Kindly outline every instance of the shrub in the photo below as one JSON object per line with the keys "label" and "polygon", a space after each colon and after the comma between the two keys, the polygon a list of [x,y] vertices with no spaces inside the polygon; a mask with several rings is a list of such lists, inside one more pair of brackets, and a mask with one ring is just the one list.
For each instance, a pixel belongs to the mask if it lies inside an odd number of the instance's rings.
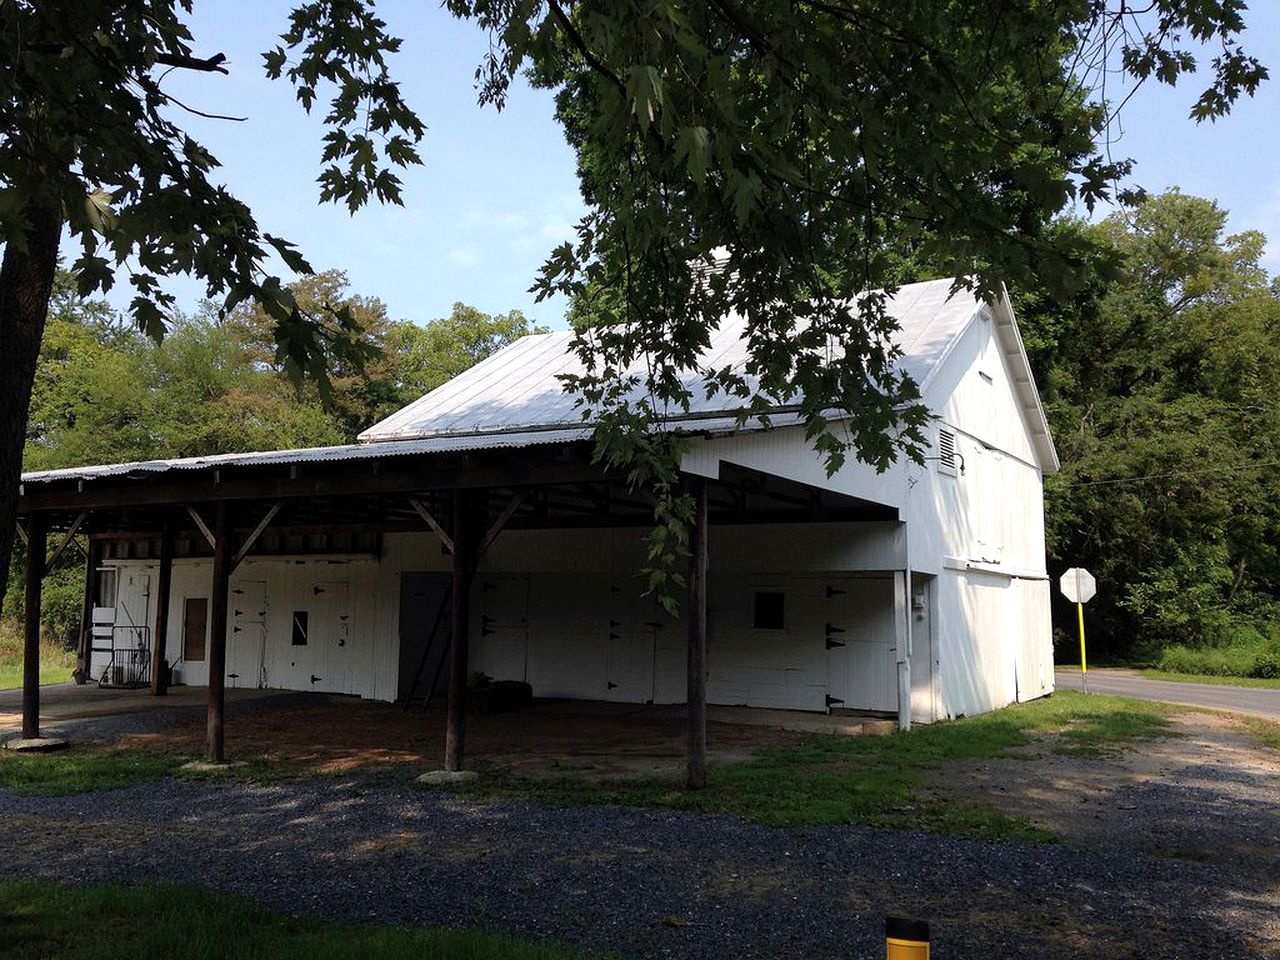
{"label": "shrub", "polygon": [[1248,674],[1249,677],[1257,679],[1280,679],[1280,654],[1269,652],[1259,655],[1256,659]]}

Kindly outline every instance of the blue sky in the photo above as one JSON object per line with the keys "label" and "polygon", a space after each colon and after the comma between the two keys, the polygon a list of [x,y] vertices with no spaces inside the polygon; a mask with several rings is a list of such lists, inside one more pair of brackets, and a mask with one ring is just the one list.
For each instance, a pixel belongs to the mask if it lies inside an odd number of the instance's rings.
{"label": "blue sky", "polygon": [[[298,243],[315,268],[343,267],[357,293],[382,297],[394,317],[423,322],[446,315],[456,300],[493,312],[519,308],[540,322],[560,327],[566,304],[553,300],[536,305],[527,291],[545,254],[557,243],[569,238],[581,208],[571,154],[553,118],[550,96],[518,84],[504,111],[477,107],[472,75],[488,45],[485,35],[423,0],[390,0],[379,5],[384,17],[405,43],[393,66],[407,98],[430,128],[421,146],[426,165],[405,173],[404,208],[371,206],[350,217],[345,209],[317,203],[321,123],[301,113],[288,84],[264,79],[260,55],[283,29],[288,2],[207,1],[197,4],[192,26],[201,55],[224,51],[230,59],[231,75],[171,75],[173,92],[194,108],[248,116],[243,124],[183,117],[181,122],[223,161],[222,179],[253,208],[262,228]],[[1280,9],[1259,2],[1249,16],[1248,44],[1277,77],[1217,124],[1194,125],[1186,116],[1194,95],[1192,83],[1172,90],[1146,85],[1126,107],[1112,153],[1137,159],[1136,181],[1152,191],[1178,184],[1186,191],[1218,199],[1231,213],[1231,229],[1262,229],[1271,236],[1267,267],[1280,269]],[[168,287],[192,306],[202,292],[195,282],[177,278]],[[127,284],[110,297],[122,306],[128,299]]]}

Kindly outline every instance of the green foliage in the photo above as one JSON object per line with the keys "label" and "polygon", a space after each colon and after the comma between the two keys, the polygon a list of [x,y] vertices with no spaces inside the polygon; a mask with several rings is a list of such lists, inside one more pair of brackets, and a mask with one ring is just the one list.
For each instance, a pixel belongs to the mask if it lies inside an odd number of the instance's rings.
{"label": "green foliage", "polygon": [[65,960],[218,960],[233,955],[241,960],[345,960],[356,956],[370,960],[570,960],[578,954],[554,945],[535,945],[506,936],[465,930],[431,930],[337,924],[312,917],[286,918],[246,900],[192,888],[165,886],[100,886],[65,888],[44,884],[8,882],[0,885],[0,919],[5,931],[5,956],[15,958],[61,958]]}
{"label": "green foliage", "polygon": [[[0,5],[0,32],[8,67],[0,75],[0,95],[8,105],[1,128],[8,148],[0,154],[0,239],[24,249],[32,210],[53,210],[82,250],[73,267],[81,294],[109,290],[123,262],[130,260],[129,280],[135,292],[129,311],[139,330],[158,338],[172,318],[173,299],[158,286],[163,275],[185,272],[200,277],[227,308],[253,299],[278,322],[277,357],[292,373],[323,375],[322,356],[332,350],[354,357],[362,352],[347,316],[339,310],[318,314],[304,311],[282,283],[267,273],[268,258],[276,255],[294,272],[310,270],[291,243],[261,231],[248,208],[220,185],[216,159],[172,119],[184,107],[167,92],[164,78],[175,69],[228,73],[223,55],[201,55],[185,22],[191,5],[171,0],[138,7],[97,0],[20,0]],[[317,1],[297,4],[280,45],[266,55],[267,74],[288,77],[307,111],[322,95],[329,103],[321,198],[358,208],[371,197],[399,203],[399,185],[391,169],[419,162],[413,147],[425,130],[388,76],[385,57],[400,47],[366,0],[340,4]]]}
{"label": "green foliage", "polygon": [[1242,638],[1280,620],[1280,398],[1274,390],[1274,372],[1280,362],[1280,303],[1260,262],[1265,240],[1257,231],[1225,236],[1226,213],[1211,202],[1174,191],[1142,201],[1130,213],[1115,215],[1096,227],[1066,222],[1057,229],[1090,237],[1101,245],[1098,275],[1075,297],[1065,303],[1042,290],[1022,298],[1020,313],[1064,470],[1046,481],[1048,542],[1052,567],[1087,566],[1102,586],[1092,608],[1101,623],[1099,651],[1130,656],[1172,645],[1168,662],[1194,666],[1187,648],[1237,649],[1239,654],[1212,654],[1196,673],[1253,669]]}
{"label": "green foliage", "polygon": [[385,353],[396,358],[399,365],[396,378],[397,395],[395,406],[401,406],[434,389],[499,349],[526,335],[546,333],[548,328],[532,325],[521,311],[513,310],[503,314],[490,315],[463,303],[455,303],[449,317],[435,320],[423,326],[399,324],[386,337]]}
{"label": "green foliage", "polygon": [[1156,665],[1158,669],[1165,672],[1216,677],[1231,677],[1266,680],[1280,679],[1280,630],[1274,627],[1267,633],[1247,625],[1235,626],[1227,638],[1214,645],[1190,646],[1175,643],[1165,647]]}
{"label": "green foliage", "polygon": [[[777,404],[797,406],[812,444],[834,473],[852,455],[882,471],[899,456],[921,456],[926,418],[915,384],[898,370],[885,301],[912,258],[983,293],[1041,282],[1057,296],[1086,282],[1094,243],[1051,229],[1052,218],[1073,199],[1091,209],[1130,168],[1098,148],[1113,107],[1095,99],[1091,64],[1118,64],[1129,77],[1171,83],[1196,69],[1194,46],[1211,38],[1222,47],[1194,116],[1215,117],[1266,77],[1266,70],[1239,48],[1240,3],[1157,0],[1141,12],[1084,2],[1032,4],[860,2],[595,0],[449,0],[446,6],[491,31],[491,51],[478,70],[482,101],[502,105],[513,77],[525,69],[557,98],[557,114],[577,155],[581,189],[589,207],[572,240],[552,251],[534,288],[540,296],[563,294],[575,302],[576,347],[586,371],[565,380],[597,427],[599,458],[644,482],[655,477],[658,521],[672,526],[689,511],[669,504],[679,490],[662,482],[679,450],[643,439],[662,421],[689,408],[691,370],[703,374],[710,393],[731,397],[744,421]],[[747,322],[748,357],[734,368],[699,359],[713,331],[730,314]],[[676,562],[666,549],[654,557],[654,583],[665,588]],[[668,545],[685,539],[673,528]]]}

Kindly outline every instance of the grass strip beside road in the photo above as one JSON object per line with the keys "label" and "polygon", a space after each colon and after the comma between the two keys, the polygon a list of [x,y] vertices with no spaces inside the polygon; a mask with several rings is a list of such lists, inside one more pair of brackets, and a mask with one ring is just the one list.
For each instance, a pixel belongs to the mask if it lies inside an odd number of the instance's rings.
{"label": "grass strip beside road", "polygon": [[409,960],[573,960],[581,955],[556,946],[541,946],[503,936],[473,931],[408,929],[337,924],[312,918],[296,919],[282,917],[244,900],[186,887],[130,887],[104,886],[70,889],[45,884],[0,883],[0,958],[7,960],[219,960],[233,956],[240,960]]}
{"label": "grass strip beside road", "polygon": [[1258,689],[1280,689],[1280,679],[1263,679],[1221,675],[1191,674],[1176,673],[1150,668],[1139,671],[1141,676],[1148,679],[1184,683],[1196,683]]}

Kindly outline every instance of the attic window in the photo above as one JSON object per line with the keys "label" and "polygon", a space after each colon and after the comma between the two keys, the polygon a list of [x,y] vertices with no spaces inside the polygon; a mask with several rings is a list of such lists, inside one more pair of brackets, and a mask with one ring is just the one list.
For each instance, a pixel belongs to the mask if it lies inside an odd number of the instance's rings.
{"label": "attic window", "polygon": [[957,458],[956,436],[953,431],[945,429],[938,429],[938,454],[937,461],[939,474],[956,476]]}

